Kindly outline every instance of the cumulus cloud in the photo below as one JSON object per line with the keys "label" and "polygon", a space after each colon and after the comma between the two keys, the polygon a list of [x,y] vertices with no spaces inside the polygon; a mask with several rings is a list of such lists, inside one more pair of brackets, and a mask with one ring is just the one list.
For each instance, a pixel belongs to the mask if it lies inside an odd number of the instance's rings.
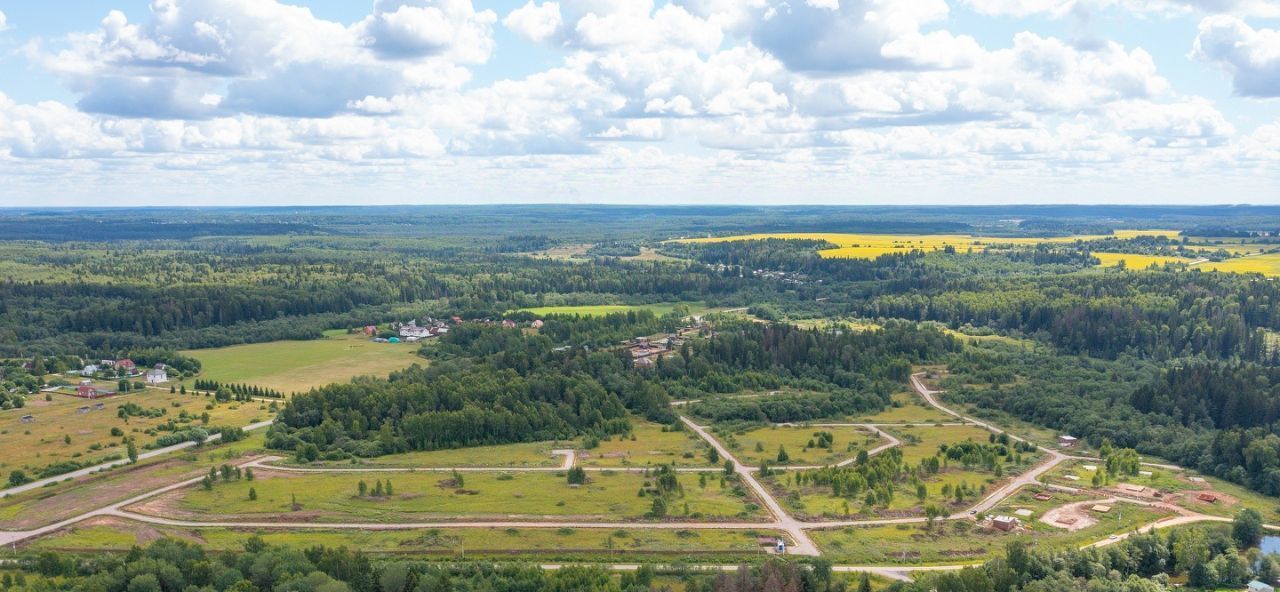
{"label": "cumulus cloud", "polygon": [[1032,15],[1043,14],[1058,18],[1069,15],[1080,15],[1098,11],[1114,10],[1143,15],[1177,16],[1190,13],[1229,14],[1245,16],[1272,17],[1280,16],[1280,0],[962,0],[962,4],[983,15],[1024,17]]}
{"label": "cumulus cloud", "polygon": [[1236,93],[1244,96],[1261,97],[1280,97],[1280,31],[1272,29],[1254,29],[1237,17],[1220,15],[1205,18],[1201,21],[1192,54],[1196,57],[1219,67],[1231,75]]}
{"label": "cumulus cloud", "polygon": [[917,0],[910,2],[887,0],[844,0],[837,4],[782,1],[769,5],[752,33],[752,42],[781,59],[791,70],[819,73],[836,73],[875,70],[954,68],[970,64],[981,49],[973,38],[944,31],[921,32],[921,25],[947,18],[948,8],[944,0]]}
{"label": "cumulus cloud", "polygon": [[63,48],[48,52],[35,45],[27,50],[32,59],[63,78],[69,88],[81,95],[79,105],[83,110],[117,116],[197,119],[244,113],[321,118],[345,111],[348,105],[372,95],[385,97],[422,88],[458,87],[468,79],[464,66],[487,61],[493,47],[491,28],[497,17],[490,11],[474,11],[469,0],[443,0],[436,2],[376,2],[372,14],[350,27],[315,17],[307,8],[283,4],[274,0],[153,0],[149,20],[135,24],[119,10],[110,11],[96,31],[71,35]]}
{"label": "cumulus cloud", "polygon": [[5,13],[2,11],[0,11],[0,32],[6,31],[9,27]]}
{"label": "cumulus cloud", "polygon": [[531,0],[523,6],[514,10],[503,19],[503,25],[525,39],[537,43],[544,42],[552,38],[560,32],[563,21],[558,2],[543,2],[540,6]]}

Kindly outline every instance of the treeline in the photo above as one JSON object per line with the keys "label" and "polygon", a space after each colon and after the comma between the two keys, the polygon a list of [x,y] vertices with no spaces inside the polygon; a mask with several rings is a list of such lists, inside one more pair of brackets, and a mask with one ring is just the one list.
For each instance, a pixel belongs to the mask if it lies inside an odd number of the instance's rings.
{"label": "treeline", "polygon": [[[664,578],[647,563],[633,571],[617,574],[598,566],[566,566],[556,570],[525,563],[492,564],[481,562],[446,563],[400,559],[376,561],[356,550],[318,546],[299,548],[270,545],[256,536],[249,538],[240,551],[214,555],[198,545],[181,540],[164,538],[122,554],[75,555],[51,552],[27,555],[13,562],[0,581],[0,586],[10,592],[250,592],[257,591],[290,592],[499,592],[669,592],[675,586],[687,592],[833,592],[846,589],[847,583],[833,574],[828,563],[821,562],[814,568],[773,558],[757,566],[743,565],[735,571],[719,571],[715,575],[680,569]],[[868,583],[854,583],[852,590],[871,590]]]}
{"label": "treeline", "polygon": [[1129,357],[1111,361],[1037,353],[967,352],[952,359],[948,396],[982,407],[1006,411],[1022,419],[1082,437],[1097,447],[1107,440],[1119,448],[1129,448],[1243,485],[1268,495],[1280,495],[1280,438],[1274,434],[1280,392],[1275,387],[1276,370],[1249,363],[1193,362],[1166,371],[1153,364]]}
{"label": "treeline", "polygon": [[217,393],[224,391],[231,394],[238,401],[248,401],[255,397],[284,399],[284,395],[282,392],[264,387],[239,383],[229,383],[225,384],[206,379],[196,379],[193,384],[193,388],[198,391],[212,392]]}

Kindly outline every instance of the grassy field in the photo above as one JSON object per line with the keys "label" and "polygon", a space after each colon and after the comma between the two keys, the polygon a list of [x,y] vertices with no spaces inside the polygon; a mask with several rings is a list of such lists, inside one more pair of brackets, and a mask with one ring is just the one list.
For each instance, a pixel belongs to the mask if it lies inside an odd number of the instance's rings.
{"label": "grassy field", "polygon": [[210,551],[236,551],[242,549],[246,540],[256,534],[272,545],[303,548],[319,545],[354,548],[373,555],[438,555],[446,557],[489,558],[501,559],[515,553],[547,559],[607,560],[611,558],[683,558],[695,556],[708,561],[745,559],[761,555],[755,536],[781,536],[763,527],[759,530],[692,530],[508,528],[477,528],[380,531],[362,530],[269,530],[252,531],[213,527],[196,529],[159,527],[113,518],[103,518],[38,539],[28,546],[35,550],[81,551],[127,551],[133,546],[167,536],[196,543]]}
{"label": "grassy field", "polygon": [[937,504],[955,512],[973,503],[975,495],[967,498],[961,503],[955,503],[953,497],[940,495],[943,485],[955,486],[964,483],[972,490],[981,489],[986,492],[996,479],[989,473],[956,469],[947,469],[924,480],[927,496],[923,502],[918,499],[913,485],[904,482],[897,485],[893,499],[887,506],[867,506],[862,495],[850,497],[837,497],[832,495],[830,487],[796,486],[792,475],[786,473],[764,479],[777,500],[802,520],[892,518],[924,515],[923,510],[926,504]]}
{"label": "grassy field", "polygon": [[[1152,467],[1141,467],[1151,475],[1134,475],[1112,476],[1109,485],[1103,486],[1104,491],[1113,490],[1121,484],[1132,484],[1160,491],[1163,495],[1161,499],[1204,514],[1225,517],[1233,516],[1242,509],[1247,507],[1258,511],[1269,524],[1280,520],[1280,499],[1269,497],[1215,477],[1200,477],[1204,482],[1192,482],[1189,473]],[[1070,461],[1056,468],[1044,477],[1044,481],[1076,487],[1090,487],[1093,472],[1085,469],[1085,465],[1102,466],[1102,462]],[[1214,502],[1200,501],[1197,496],[1202,492],[1213,493],[1218,499]],[[1076,476],[1078,481],[1070,480],[1067,476]]]}
{"label": "grassy field", "polygon": [[649,310],[660,316],[671,313],[678,305],[683,304],[687,306],[694,312],[705,308],[705,304],[698,302],[685,302],[683,303],[665,303],[642,305],[590,305],[568,306],[552,306],[525,308],[520,310],[539,316],[543,316],[556,314],[590,316],[601,316],[609,314],[639,310]]}
{"label": "grassy field", "polygon": [[976,563],[1001,555],[1009,542],[1021,540],[1036,548],[1072,548],[1105,539],[1110,535],[1128,532],[1169,514],[1161,511],[1126,504],[1123,511],[1102,515],[1099,524],[1074,532],[1070,532],[1045,525],[1033,524],[1031,529],[1017,532],[1005,532],[983,527],[967,520],[946,521],[928,529],[922,524],[896,525],[859,528],[853,527],[813,531],[811,536],[831,561],[864,564],[941,564]]}
{"label": "grassy field", "polygon": [[[489,468],[552,467],[563,465],[564,457],[551,455],[552,450],[576,447],[576,442],[565,442],[547,441],[441,450],[412,452],[359,459],[354,462],[348,461],[316,462],[309,466],[349,467],[353,465],[376,467],[428,468],[455,467]],[[282,464],[294,464],[289,461],[282,461]]]}
{"label": "grassy field", "polygon": [[851,417],[850,420],[863,423],[892,423],[915,424],[947,423],[957,421],[956,419],[939,411],[923,402],[921,398],[914,393],[894,393],[892,397],[894,405],[877,414]]}
{"label": "grassy field", "polygon": [[1157,256],[1122,253],[1105,253],[1095,252],[1091,254],[1100,260],[1100,266],[1107,267],[1116,267],[1123,261],[1127,269],[1145,269],[1153,265],[1162,266],[1168,263],[1174,263],[1189,264],[1194,260],[1180,257]]}
{"label": "grassy field", "polygon": [[24,530],[46,525],[81,514],[85,509],[122,501],[154,489],[204,474],[209,468],[260,450],[264,446],[265,429],[249,434],[246,439],[231,444],[214,445],[196,450],[142,460],[136,464],[118,467],[89,476],[4,497],[0,501],[0,529],[13,530]]}
{"label": "grassy field", "polygon": [[[62,462],[93,464],[114,456],[125,456],[124,437],[134,437],[140,450],[168,432],[153,432],[156,427],[180,418],[184,410],[193,421],[178,423],[180,427],[203,425],[199,419],[206,411],[210,416],[210,426],[241,426],[273,417],[267,405],[259,402],[215,404],[211,396],[172,394],[165,389],[146,390],[93,401],[62,394],[50,394],[51,401],[46,401],[44,393],[30,397],[25,408],[0,411],[0,449],[11,451],[0,462],[0,470],[7,476],[11,470],[22,469],[34,478],[38,469]],[[119,406],[132,402],[144,408],[162,410],[165,414],[155,418],[142,417],[122,418],[117,416]],[[35,417],[32,423],[23,423],[20,419],[27,414]],[[91,410],[99,402],[105,406],[100,410]],[[119,435],[111,435],[114,427]]]}
{"label": "grassy field", "polygon": [[[732,452],[746,465],[757,466],[764,462],[774,465],[824,465],[833,464],[856,457],[859,451],[877,446],[883,442],[879,436],[860,428],[844,426],[840,427],[771,426],[734,434],[732,441],[737,445]],[[815,447],[806,449],[807,444],[816,438],[816,432],[830,432],[833,436],[833,445],[831,449]],[[780,447],[784,447],[790,459],[786,464],[777,460]]]}
{"label": "grassy field", "polygon": [[[592,472],[585,487],[568,486],[565,477],[554,473],[467,473],[460,488],[447,472],[364,473],[289,473],[261,470],[254,481],[219,483],[210,492],[196,486],[141,503],[137,511],[167,516],[222,520],[259,520],[323,522],[361,521],[404,522],[433,520],[486,519],[521,517],[525,519],[569,518],[589,520],[632,520],[644,517],[652,505],[651,497],[637,495],[647,478],[639,473]],[[746,498],[737,494],[732,486],[721,489],[717,479],[700,488],[698,475],[680,475],[685,497],[670,501],[669,516],[712,519],[761,516],[759,509],[748,509]],[[395,495],[380,497],[358,497],[357,483],[362,480],[372,486],[376,480],[391,480]],[[258,500],[249,500],[249,488],[256,490]],[[299,510],[292,511],[295,495]]]}
{"label": "grassy field", "polygon": [[952,444],[965,441],[987,442],[990,432],[972,425],[958,426],[911,426],[906,425],[899,427],[891,427],[884,429],[901,439],[904,462],[911,467],[917,465],[921,459],[936,456],[940,444]]}
{"label": "grassy field", "polygon": [[685,466],[708,465],[706,453],[707,445],[688,431],[664,431],[664,426],[632,417],[633,430],[631,436],[615,436],[608,440],[601,440],[598,447],[579,452],[578,464],[582,466],[601,467],[640,466],[673,463]]}
{"label": "grassy field", "polygon": [[411,344],[396,344],[374,343],[362,335],[348,335],[343,330],[327,331],[325,338],[311,341],[281,341],[188,351],[182,353],[200,360],[203,366],[200,378],[226,383],[246,383],[273,389],[285,393],[301,392],[336,382],[344,382],[361,375],[383,376],[416,363],[425,365],[426,361],[417,355],[418,346]]}

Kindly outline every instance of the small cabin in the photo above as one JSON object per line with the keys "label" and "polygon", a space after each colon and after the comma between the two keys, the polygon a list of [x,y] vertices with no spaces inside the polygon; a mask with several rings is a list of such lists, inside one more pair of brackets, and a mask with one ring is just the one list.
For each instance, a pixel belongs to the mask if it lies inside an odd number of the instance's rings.
{"label": "small cabin", "polygon": [[1008,516],[1001,515],[993,518],[992,520],[992,524],[996,529],[1007,532],[1013,530],[1018,524],[1018,519]]}
{"label": "small cabin", "polygon": [[1076,446],[1078,442],[1078,438],[1068,435],[1059,435],[1057,442],[1059,447],[1064,448],[1072,448]]}

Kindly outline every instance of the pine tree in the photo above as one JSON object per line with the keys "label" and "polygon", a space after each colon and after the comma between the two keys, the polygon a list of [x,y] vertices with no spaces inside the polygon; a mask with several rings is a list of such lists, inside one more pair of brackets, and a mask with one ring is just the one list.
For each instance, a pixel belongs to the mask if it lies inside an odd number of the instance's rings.
{"label": "pine tree", "polygon": [[256,489],[251,487],[248,494],[248,499],[251,501],[255,501],[258,499],[256,491]]}

